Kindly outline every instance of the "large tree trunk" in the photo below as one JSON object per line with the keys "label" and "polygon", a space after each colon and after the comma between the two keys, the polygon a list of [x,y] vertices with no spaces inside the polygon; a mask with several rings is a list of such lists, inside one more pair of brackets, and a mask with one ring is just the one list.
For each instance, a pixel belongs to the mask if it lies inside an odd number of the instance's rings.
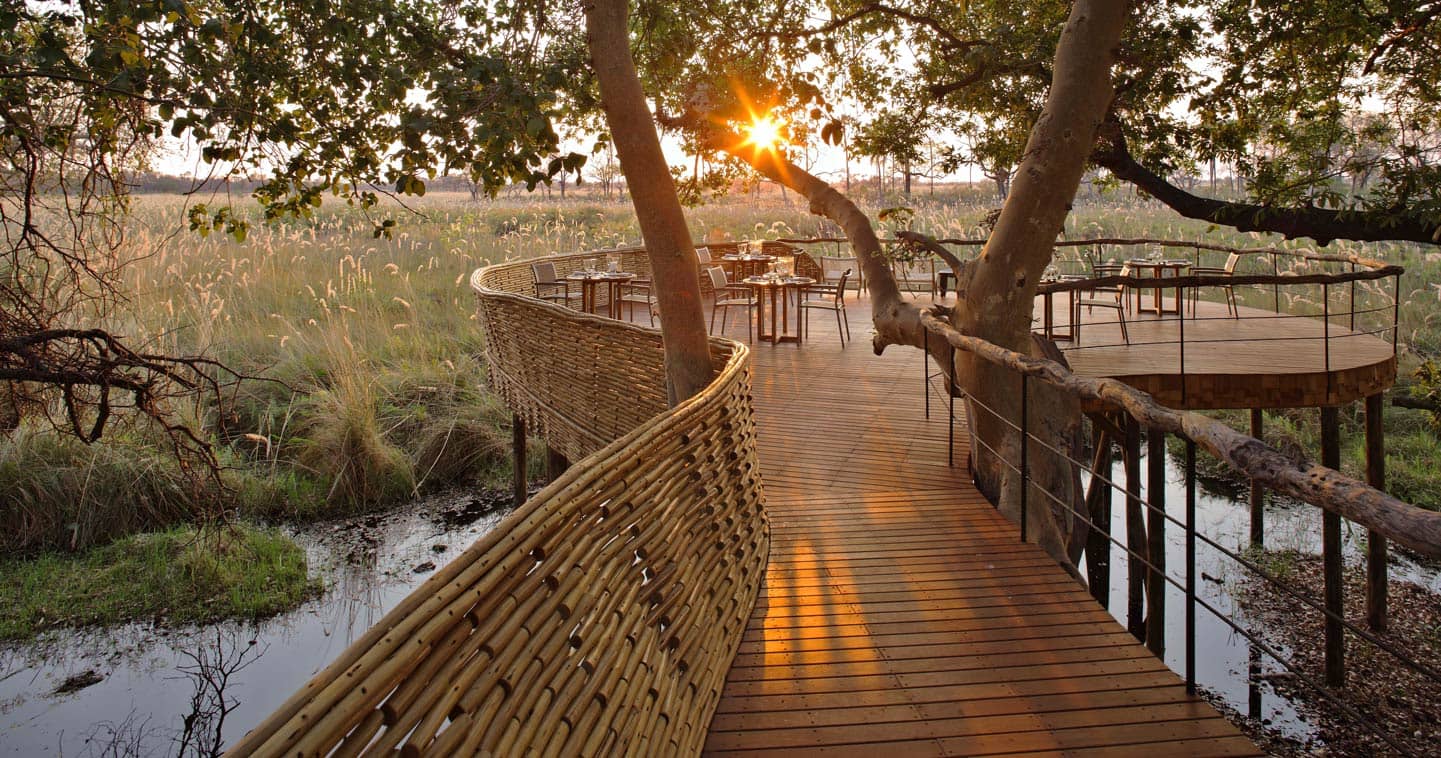
{"label": "large tree trunk", "polygon": [[[995,228],[974,266],[951,322],[959,331],[1023,353],[1034,353],[1030,329],[1038,278],[1053,256],[1053,248],[1079,185],[1095,135],[1114,95],[1109,73],[1127,14],[1126,0],[1077,0],[1057,46],[1052,88],[1028,143]],[[1012,372],[960,352],[958,374],[972,401],[969,415],[974,437],[995,449],[1005,451],[1013,464],[1019,459],[1019,436],[1009,425],[1020,418],[1019,379]],[[1053,465],[1031,471],[1038,484],[1029,497],[1028,525],[1053,554],[1061,550],[1074,559],[1080,545],[1071,515],[1039,492],[1042,487],[1062,494],[1080,485],[1074,469],[1034,442],[1028,458],[1035,463],[1053,459]],[[1079,432],[1079,401],[1033,383],[1028,417],[1034,421],[1032,432],[1046,440],[1074,440]],[[1018,518],[1019,478],[994,456],[976,454],[977,479],[1012,519]],[[1044,505],[1056,505],[1048,514]]]}
{"label": "large tree trunk", "polygon": [[608,124],[651,262],[654,287],[659,304],[670,400],[673,405],[694,395],[709,384],[713,374],[699,286],[698,265],[690,234],[630,52],[625,0],[592,0],[586,11],[588,42]]}

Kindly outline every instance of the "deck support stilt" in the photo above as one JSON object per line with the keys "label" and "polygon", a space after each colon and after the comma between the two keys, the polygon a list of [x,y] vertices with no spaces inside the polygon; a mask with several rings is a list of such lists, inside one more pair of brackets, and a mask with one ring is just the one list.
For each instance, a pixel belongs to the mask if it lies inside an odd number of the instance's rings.
{"label": "deck support stilt", "polygon": [[1147,500],[1151,507],[1147,513],[1148,543],[1147,605],[1146,638],[1147,647],[1156,655],[1164,659],[1165,645],[1165,594],[1166,546],[1165,542],[1166,464],[1165,434],[1161,429],[1152,428],[1147,431],[1148,482],[1147,489]]}
{"label": "deck support stilt", "polygon": [[514,505],[518,507],[526,501],[528,489],[527,474],[526,424],[523,418],[518,414],[513,414],[512,421],[513,500]]}
{"label": "deck support stilt", "polygon": [[[1264,519],[1265,491],[1263,486],[1254,479],[1250,482],[1249,502],[1250,506],[1250,543],[1253,548],[1259,549],[1264,547],[1264,538],[1265,526]],[[1257,439],[1262,439],[1263,431],[1263,410],[1258,408],[1252,408],[1250,412],[1250,436]]]}
{"label": "deck support stilt", "polygon": [[1140,496],[1140,427],[1136,421],[1128,418],[1125,422],[1124,464],[1126,496],[1127,554],[1127,630],[1139,640],[1145,641],[1144,597],[1145,569],[1142,558],[1146,553],[1148,540],[1144,524],[1143,508]]}
{"label": "deck support stilt", "polygon": [[[1388,580],[1388,546],[1386,537],[1374,531],[1368,531],[1367,544],[1366,614],[1369,627],[1377,631],[1383,631],[1387,628]],[[1385,450],[1382,395],[1377,393],[1365,398],[1365,434],[1367,483],[1373,487],[1385,491]]]}
{"label": "deck support stilt", "polygon": [[561,476],[570,466],[570,462],[565,456],[548,446],[546,458],[546,471],[547,481],[552,482]]}
{"label": "deck support stilt", "polygon": [[[1341,533],[1341,516],[1326,510],[1323,514],[1323,558],[1324,598],[1327,615],[1325,619],[1325,681],[1328,686],[1343,687],[1345,679],[1344,658],[1344,629],[1341,622],[1344,612],[1343,563]],[[1338,409],[1332,406],[1321,407],[1321,465],[1339,470],[1340,458],[1339,419]]]}

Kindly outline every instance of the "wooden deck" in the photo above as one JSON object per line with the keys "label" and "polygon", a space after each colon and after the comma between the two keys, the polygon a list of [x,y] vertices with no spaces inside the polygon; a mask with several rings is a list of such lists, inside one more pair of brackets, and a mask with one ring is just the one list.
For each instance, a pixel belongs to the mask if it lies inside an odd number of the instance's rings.
{"label": "wooden deck", "polygon": [[[1146,392],[1168,407],[1193,409],[1309,407],[1350,403],[1394,385],[1397,370],[1389,333],[1378,336],[1344,328],[1345,313],[1335,318],[1328,332],[1320,318],[1278,318],[1272,311],[1240,306],[1240,318],[1230,318],[1222,303],[1200,302],[1196,319],[1188,308],[1184,326],[1185,352],[1185,382],[1181,373],[1183,325],[1175,315],[1127,314],[1130,345],[1123,343],[1114,310],[1102,309],[1082,313],[1081,342],[1057,341],[1074,371],[1082,376],[1116,378]],[[1056,295],[1058,334],[1069,330],[1065,295]]]}
{"label": "wooden deck", "polygon": [[963,427],[957,426],[956,467],[948,467],[945,409],[936,403],[929,422],[924,418],[919,351],[896,347],[875,358],[868,343],[870,316],[864,300],[849,312],[855,341],[841,349],[833,322],[813,317],[811,337],[803,346],[756,344],[754,390],[773,544],[765,585],[733,666],[707,741],[707,751],[879,755],[1103,754],[1112,755],[1258,755],[1260,751],[1207,704],[1187,696],[1181,680],[1139,644],[1037,546],[1019,542],[1017,530],[991,507],[971,485],[966,471]]}

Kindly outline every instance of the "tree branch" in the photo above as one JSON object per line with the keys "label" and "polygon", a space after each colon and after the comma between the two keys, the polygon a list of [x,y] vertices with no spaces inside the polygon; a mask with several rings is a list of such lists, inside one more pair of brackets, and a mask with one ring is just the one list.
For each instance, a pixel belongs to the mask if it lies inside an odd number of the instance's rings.
{"label": "tree branch", "polygon": [[1360,210],[1338,210],[1310,207],[1282,207],[1217,200],[1196,195],[1183,190],[1140,164],[1130,153],[1118,122],[1113,118],[1103,124],[1092,159],[1098,166],[1108,169],[1119,179],[1129,182],[1148,193],[1185,217],[1231,227],[1244,232],[1255,231],[1277,233],[1288,239],[1307,236],[1323,246],[1336,239],[1363,241],[1400,240],[1441,245],[1441,224],[1419,216]]}

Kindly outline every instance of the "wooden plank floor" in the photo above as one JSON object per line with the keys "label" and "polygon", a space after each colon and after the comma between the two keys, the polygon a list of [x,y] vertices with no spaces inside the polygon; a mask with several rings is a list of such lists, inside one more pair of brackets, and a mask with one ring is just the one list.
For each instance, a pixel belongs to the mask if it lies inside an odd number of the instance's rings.
{"label": "wooden plank floor", "polygon": [[1187,696],[1181,680],[1138,644],[1037,546],[1020,543],[1017,530],[994,511],[969,482],[960,425],[955,467],[948,467],[945,410],[935,404],[930,422],[924,418],[920,353],[910,348],[892,348],[878,359],[869,348],[869,314],[863,299],[850,313],[854,342],[841,349],[833,322],[813,318],[813,332],[804,346],[756,344],[755,387],[761,461],[773,531],[772,551],[764,588],[732,668],[706,744],[707,752],[882,755],[1103,754],[1112,755],[1257,755],[1257,749],[1207,704]]}

